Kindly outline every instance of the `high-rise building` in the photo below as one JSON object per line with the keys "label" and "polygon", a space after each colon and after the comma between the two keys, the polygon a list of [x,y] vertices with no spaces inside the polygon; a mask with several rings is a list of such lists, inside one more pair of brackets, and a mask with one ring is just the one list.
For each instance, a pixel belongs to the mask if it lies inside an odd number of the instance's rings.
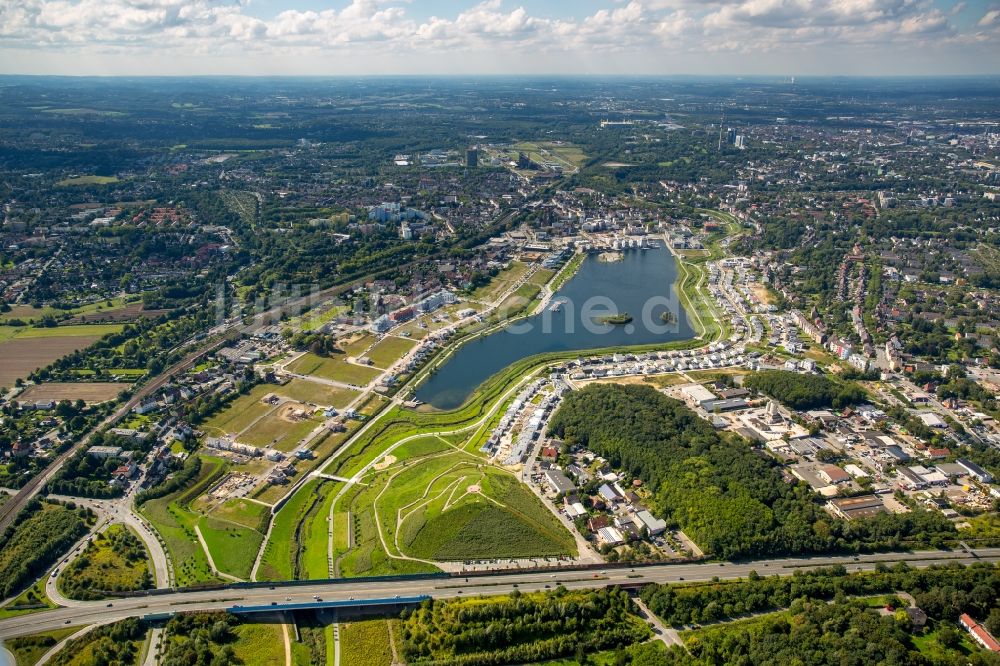
{"label": "high-rise building", "polygon": [[745,146],[745,137],[742,135],[736,135],[733,142],[734,146],[739,149],[743,149]]}
{"label": "high-rise building", "polygon": [[737,134],[737,130],[731,127],[727,129],[727,144],[734,145],[736,140]]}
{"label": "high-rise building", "polygon": [[466,166],[469,168],[476,168],[478,165],[478,149],[474,147],[467,149],[466,156]]}

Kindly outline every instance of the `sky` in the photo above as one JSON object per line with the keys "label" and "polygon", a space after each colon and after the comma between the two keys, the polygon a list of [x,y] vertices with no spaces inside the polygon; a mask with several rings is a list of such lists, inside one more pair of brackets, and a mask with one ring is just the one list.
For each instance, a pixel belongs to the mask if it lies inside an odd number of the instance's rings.
{"label": "sky", "polygon": [[953,75],[1000,74],[1000,0],[109,0],[0,0],[0,73],[72,75],[670,75]]}

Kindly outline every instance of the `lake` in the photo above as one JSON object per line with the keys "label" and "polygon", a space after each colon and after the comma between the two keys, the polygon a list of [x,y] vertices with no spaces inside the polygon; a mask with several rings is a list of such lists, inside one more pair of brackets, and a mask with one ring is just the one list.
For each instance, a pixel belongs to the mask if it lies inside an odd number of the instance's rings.
{"label": "lake", "polygon": [[[676,261],[666,248],[643,249],[625,250],[620,261],[602,262],[594,255],[588,256],[575,275],[557,292],[556,299],[566,301],[556,311],[547,306],[543,312],[512,324],[508,327],[466,343],[417,389],[415,398],[439,409],[456,408],[487,378],[520,359],[540,353],[665,342],[690,339],[694,334],[672,288],[677,276]],[[601,316],[627,312],[633,320],[625,325],[600,323]],[[665,322],[659,315],[669,310],[674,316]]]}

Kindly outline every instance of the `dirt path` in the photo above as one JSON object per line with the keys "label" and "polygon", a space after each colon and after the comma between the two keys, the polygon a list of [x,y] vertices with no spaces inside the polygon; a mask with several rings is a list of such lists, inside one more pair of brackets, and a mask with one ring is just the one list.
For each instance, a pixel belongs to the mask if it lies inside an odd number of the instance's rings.
{"label": "dirt path", "polygon": [[642,616],[653,625],[656,635],[654,640],[660,640],[668,647],[675,645],[687,649],[684,643],[681,639],[677,630],[671,627],[666,626],[662,622],[644,603],[638,596],[631,599],[641,612]]}
{"label": "dirt path", "polygon": [[220,571],[215,564],[212,555],[202,534],[199,525],[195,524],[194,529],[199,542],[206,556],[209,565],[213,573],[218,576],[234,582],[243,582],[242,579]]}
{"label": "dirt path", "polygon": [[293,666],[291,644],[289,632],[289,626],[287,622],[282,624],[283,641],[284,645],[285,661],[285,666]]}

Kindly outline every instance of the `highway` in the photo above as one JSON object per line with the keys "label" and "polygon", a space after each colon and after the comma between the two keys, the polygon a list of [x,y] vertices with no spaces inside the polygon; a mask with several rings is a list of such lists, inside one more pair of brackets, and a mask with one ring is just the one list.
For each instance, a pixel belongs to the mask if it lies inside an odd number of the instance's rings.
{"label": "highway", "polygon": [[112,621],[145,614],[227,609],[233,606],[278,605],[310,603],[318,596],[324,601],[379,599],[428,595],[436,598],[506,594],[517,588],[522,592],[539,591],[561,584],[570,589],[594,588],[599,586],[709,581],[714,577],[729,579],[747,576],[752,570],[762,575],[790,575],[798,570],[841,564],[851,571],[873,570],[878,563],[893,564],[901,561],[916,567],[957,562],[963,564],[1000,561],[1000,547],[969,552],[939,550],[847,556],[820,556],[808,558],[789,558],[744,562],[668,564],[632,568],[613,564],[599,570],[544,570],[536,572],[505,573],[501,572],[464,578],[460,575],[428,579],[400,579],[376,581],[342,579],[335,581],[293,585],[280,583],[253,589],[230,589],[171,593],[153,596],[93,602],[71,602],[72,606],[0,620],[0,640],[68,626]]}

